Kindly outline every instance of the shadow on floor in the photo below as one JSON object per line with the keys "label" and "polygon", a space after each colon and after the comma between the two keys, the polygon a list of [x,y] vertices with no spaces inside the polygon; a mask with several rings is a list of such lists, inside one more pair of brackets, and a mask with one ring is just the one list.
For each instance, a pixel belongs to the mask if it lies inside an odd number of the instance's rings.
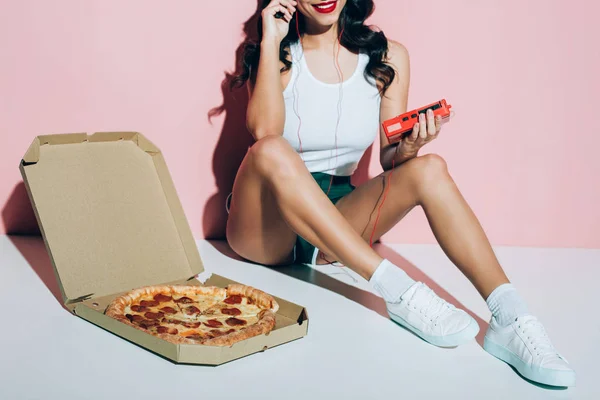
{"label": "shadow on floor", "polygon": [[7,235],[13,234],[18,235],[41,235],[32,206],[24,184],[21,180],[13,189],[2,209],[1,214]]}
{"label": "shadow on floor", "polygon": [[[341,281],[329,275],[304,265],[295,264],[287,266],[275,267],[270,269],[318,286],[337,293],[378,313],[386,318],[389,318],[383,300],[372,293]],[[384,244],[377,244],[373,247],[379,254],[401,268],[411,277],[426,284],[445,300],[464,310],[476,320],[481,330],[476,338],[477,343],[482,346],[485,333],[488,327],[488,323],[479,317],[465,306],[428,276],[394,250]],[[235,254],[225,241],[210,241],[212,245],[225,256],[241,261],[249,262]]]}
{"label": "shadow on floor", "polygon": [[437,283],[414,265],[391,248],[383,244],[377,244],[373,247],[382,257],[386,258],[396,265],[404,270],[414,280],[423,282],[427,285],[439,296],[445,300],[468,313],[478,323],[480,330],[476,338],[477,343],[483,348],[483,340],[489,324],[469,309]]}
{"label": "shadow on floor", "polygon": [[41,236],[26,236],[8,235],[9,239],[26,260],[29,265],[57,300],[62,307],[63,301],[57,278],[44,242]]}

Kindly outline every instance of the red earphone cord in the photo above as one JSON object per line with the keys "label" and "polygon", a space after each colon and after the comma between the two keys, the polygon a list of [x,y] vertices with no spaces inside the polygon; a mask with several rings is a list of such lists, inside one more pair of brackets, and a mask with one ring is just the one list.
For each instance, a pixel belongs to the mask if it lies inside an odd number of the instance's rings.
{"label": "red earphone cord", "polygon": [[[384,188],[383,198],[378,208],[376,217],[369,241],[370,248],[373,246],[373,240],[378,222],[380,217],[382,207],[385,202],[391,183],[392,172],[395,167],[395,161],[392,157],[392,168],[388,177],[388,184]],[[338,100],[338,110],[340,110],[342,97],[341,98],[343,79],[343,73],[339,64],[339,55],[341,47],[341,40],[344,30],[342,26],[338,40],[338,49],[336,55],[335,62],[337,71],[340,78],[340,96]],[[336,126],[335,137],[336,166],[337,164],[338,157],[337,136],[337,132],[339,124],[340,114],[338,111],[338,120]],[[299,124],[297,133],[299,144],[299,150],[302,154],[302,145],[300,135],[301,119],[297,112],[296,114],[299,120]],[[302,37],[299,30],[299,19],[296,15],[296,31],[301,44],[302,46]],[[331,189],[333,180],[333,176],[332,174],[328,189],[326,193],[328,195]],[[326,259],[323,254],[322,258],[331,264],[334,263]]]}

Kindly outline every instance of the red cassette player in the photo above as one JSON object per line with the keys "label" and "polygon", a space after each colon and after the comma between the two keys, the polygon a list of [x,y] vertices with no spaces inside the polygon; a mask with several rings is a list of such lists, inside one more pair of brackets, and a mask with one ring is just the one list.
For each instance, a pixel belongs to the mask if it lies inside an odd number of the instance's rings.
{"label": "red cassette player", "polygon": [[447,103],[445,99],[439,101],[420,108],[402,114],[398,116],[385,121],[382,124],[385,133],[390,143],[398,142],[411,133],[414,125],[418,120],[418,114],[425,113],[428,109],[432,109],[435,116],[440,115],[442,118],[442,124],[448,121],[450,117],[450,111],[451,105]]}

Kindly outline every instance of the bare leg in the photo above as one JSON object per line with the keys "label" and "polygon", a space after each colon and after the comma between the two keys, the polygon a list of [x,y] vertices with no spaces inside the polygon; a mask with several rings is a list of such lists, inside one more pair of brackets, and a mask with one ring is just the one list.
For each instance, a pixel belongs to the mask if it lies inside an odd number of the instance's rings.
{"label": "bare leg", "polygon": [[271,136],[260,140],[251,147],[240,168],[234,184],[231,208],[227,226],[227,239],[233,250],[243,257],[256,262],[274,265],[288,261],[296,238],[296,232],[320,249],[337,255],[340,261],[368,279],[383,259],[362,239],[321,190],[308,171],[300,157],[282,137]]}
{"label": "bare leg", "polygon": [[[430,154],[412,159],[393,170],[390,191],[382,209],[375,236],[378,238],[393,227],[414,207],[418,205],[423,207],[434,235],[450,260],[464,273],[485,299],[498,285],[509,282],[497,259],[489,242],[480,224],[449,174],[444,160],[439,156]],[[388,171],[362,185],[337,203],[337,207],[357,232],[361,233],[364,240],[369,241],[384,186],[384,175],[387,183]],[[325,259],[337,259],[336,255],[325,252]]]}

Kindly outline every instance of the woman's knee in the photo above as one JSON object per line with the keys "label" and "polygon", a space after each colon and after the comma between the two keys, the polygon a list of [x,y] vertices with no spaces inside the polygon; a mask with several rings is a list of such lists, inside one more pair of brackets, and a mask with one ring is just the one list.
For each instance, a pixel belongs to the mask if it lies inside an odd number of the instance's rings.
{"label": "woman's knee", "polygon": [[443,157],[436,154],[427,154],[416,158],[417,163],[419,164],[419,168],[425,173],[429,175],[433,175],[446,174],[448,170],[447,168],[447,164]]}
{"label": "woman's knee", "polygon": [[298,163],[297,155],[294,150],[290,145],[283,137],[274,135],[267,136],[257,141],[249,150],[249,155],[255,168],[264,175],[271,176],[275,174],[283,174],[287,175],[294,174],[300,166]]}
{"label": "woman's knee", "polygon": [[414,178],[414,181],[419,185],[438,182],[445,179],[449,178],[447,163],[442,157],[436,154],[429,154],[417,157],[410,160],[406,163],[409,170],[409,175]]}

